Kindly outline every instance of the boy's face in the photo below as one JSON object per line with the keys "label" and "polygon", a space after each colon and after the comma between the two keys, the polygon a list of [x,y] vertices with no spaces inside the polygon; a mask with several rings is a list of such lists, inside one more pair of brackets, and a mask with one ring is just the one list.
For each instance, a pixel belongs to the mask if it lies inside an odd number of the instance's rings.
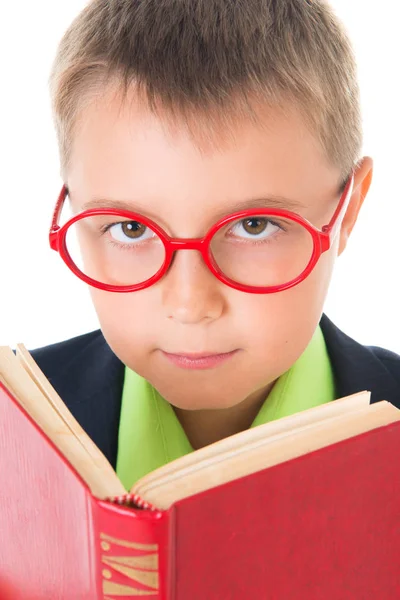
{"label": "boy's face", "polygon": [[[170,134],[160,121],[136,104],[129,103],[121,110],[120,100],[110,94],[85,109],[75,135],[67,181],[74,212],[83,211],[85,202],[103,198],[105,208],[114,200],[128,202],[134,211],[150,217],[172,236],[182,238],[201,238],[221,216],[235,212],[237,204],[245,200],[277,195],[291,199],[291,210],[298,213],[320,228],[329,222],[339,201],[339,172],[328,163],[321,149],[295,112],[285,117],[275,111],[265,110],[262,129],[247,122],[237,126],[234,138],[218,137],[218,148],[210,144],[200,152],[182,127]],[[151,288],[132,293],[112,293],[91,288],[91,293],[105,338],[115,353],[125,364],[148,380],[168,402],[181,409],[210,409],[234,407],[246,399],[264,398],[278,377],[288,370],[305,350],[320,320],[336,256],[343,250],[360,204],[356,193],[341,232],[330,251],[323,254],[312,274],[298,286],[283,292],[265,295],[244,293],[230,288],[214,278],[197,251],[178,251],[167,275]],[[210,369],[188,369],[170,360],[165,353],[180,354],[204,353],[213,355],[233,352],[230,357]]]}

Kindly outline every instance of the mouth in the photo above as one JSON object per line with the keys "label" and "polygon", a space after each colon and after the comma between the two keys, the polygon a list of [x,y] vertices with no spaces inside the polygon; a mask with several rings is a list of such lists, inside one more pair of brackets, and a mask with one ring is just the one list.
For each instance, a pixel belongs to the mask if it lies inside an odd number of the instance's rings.
{"label": "mouth", "polygon": [[225,363],[235,356],[240,350],[235,350],[230,352],[214,354],[206,353],[169,353],[161,351],[162,355],[170,362],[176,366],[184,369],[201,370],[205,370],[214,368]]}

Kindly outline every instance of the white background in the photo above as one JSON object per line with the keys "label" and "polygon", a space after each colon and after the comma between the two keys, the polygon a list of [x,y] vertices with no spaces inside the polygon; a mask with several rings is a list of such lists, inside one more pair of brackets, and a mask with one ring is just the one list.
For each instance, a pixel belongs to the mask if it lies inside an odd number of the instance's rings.
{"label": "white background", "polygon": [[[58,173],[58,158],[49,105],[47,79],[57,43],[71,20],[86,3],[82,0],[24,0],[2,1],[0,31],[1,90],[0,95],[1,205],[0,220],[1,302],[0,311],[0,344],[14,344],[21,341],[31,348],[68,338],[97,328],[98,324],[86,286],[74,277],[48,245],[47,236],[52,210],[61,185]],[[365,153],[374,157],[375,175],[373,185],[347,250],[339,260],[325,311],[337,325],[362,343],[384,346],[400,353],[399,275],[400,243],[399,141],[400,133],[400,45],[398,27],[400,4],[397,0],[331,0],[348,28],[358,57],[365,126]]]}

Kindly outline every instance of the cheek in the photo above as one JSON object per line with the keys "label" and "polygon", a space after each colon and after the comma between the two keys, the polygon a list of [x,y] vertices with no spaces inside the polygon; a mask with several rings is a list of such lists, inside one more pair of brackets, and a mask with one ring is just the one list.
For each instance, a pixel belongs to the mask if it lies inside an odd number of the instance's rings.
{"label": "cheek", "polygon": [[331,279],[334,262],[334,252],[322,256],[317,266],[308,278],[296,287],[280,293],[262,296],[249,296],[243,299],[244,304],[237,313],[238,317],[237,326],[246,335],[247,339],[255,354],[255,359],[274,361],[280,363],[282,359],[287,364],[282,366],[289,368],[302,353],[308,344],[320,320],[329,285]]}
{"label": "cheek", "polygon": [[92,288],[90,292],[103,334],[107,342],[114,352],[124,364],[140,363],[146,355],[146,349],[156,341],[153,337],[157,329],[154,322],[157,312],[151,295],[145,290],[141,292],[124,294],[110,293]]}

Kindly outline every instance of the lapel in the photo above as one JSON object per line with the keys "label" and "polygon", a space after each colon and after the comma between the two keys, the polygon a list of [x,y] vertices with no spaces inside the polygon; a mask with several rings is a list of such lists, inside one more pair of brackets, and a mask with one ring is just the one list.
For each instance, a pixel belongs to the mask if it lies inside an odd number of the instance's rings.
{"label": "lapel", "polygon": [[118,446],[118,438],[121,404],[124,376],[124,365],[111,350],[100,331],[96,331],[49,347],[32,352],[34,358],[73,415],[103,453],[115,470],[116,465]]}
{"label": "lapel", "polygon": [[[38,350],[31,352],[34,358],[77,420],[107,458],[115,470],[118,450],[118,435],[124,375],[124,366],[111,350],[100,331],[96,331],[77,338]],[[335,375],[337,397],[343,397],[360,391],[367,390],[372,392],[371,402],[387,400],[400,407],[400,387],[381,359],[369,348],[359,344],[344,334],[324,315],[321,321],[321,325],[331,362]]]}
{"label": "lapel", "polygon": [[[335,376],[336,384],[336,393],[338,398],[350,395],[357,392],[366,390],[371,391],[371,404],[382,400],[386,400],[400,408],[400,386],[390,371],[386,368],[385,364],[372,349],[358,343],[338,329],[324,314],[320,323]],[[398,359],[397,368],[400,373],[400,361]],[[389,355],[386,350],[382,353]]]}

